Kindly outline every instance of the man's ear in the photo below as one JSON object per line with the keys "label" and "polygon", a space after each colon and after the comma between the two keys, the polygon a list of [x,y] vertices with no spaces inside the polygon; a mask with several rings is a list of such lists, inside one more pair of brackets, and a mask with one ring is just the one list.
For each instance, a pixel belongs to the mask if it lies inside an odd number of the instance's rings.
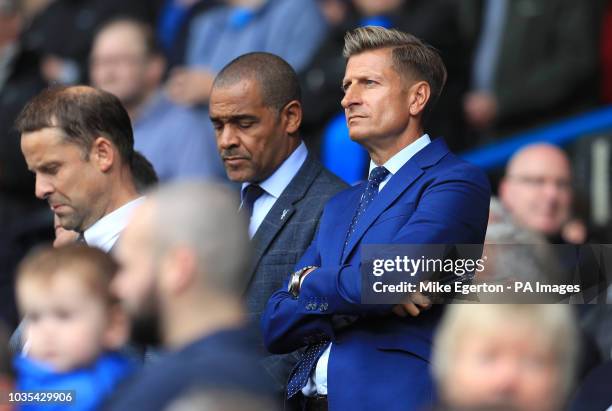
{"label": "man's ear", "polygon": [[113,144],[108,138],[100,136],[95,139],[92,145],[90,152],[90,157],[91,161],[95,163],[98,167],[100,171],[104,173],[108,171],[112,166],[115,161],[117,154],[115,148]]}
{"label": "man's ear", "polygon": [[120,306],[119,304],[114,304],[108,308],[108,323],[102,338],[102,342],[105,349],[110,350],[117,350],[124,346],[128,340],[129,328],[129,320],[127,315]]}
{"label": "man's ear", "polygon": [[410,88],[408,95],[408,106],[411,116],[418,116],[422,113],[430,98],[431,91],[430,87],[428,83],[424,81],[415,82]]}
{"label": "man's ear", "polygon": [[295,134],[298,130],[301,124],[302,118],[302,108],[300,102],[296,100],[292,100],[282,109],[281,115],[286,124],[285,128],[286,132],[290,135]]}
{"label": "man's ear", "polygon": [[179,246],[167,252],[161,262],[159,289],[169,296],[181,294],[186,290],[193,287],[197,269],[198,267],[197,258],[193,250],[186,247]]}

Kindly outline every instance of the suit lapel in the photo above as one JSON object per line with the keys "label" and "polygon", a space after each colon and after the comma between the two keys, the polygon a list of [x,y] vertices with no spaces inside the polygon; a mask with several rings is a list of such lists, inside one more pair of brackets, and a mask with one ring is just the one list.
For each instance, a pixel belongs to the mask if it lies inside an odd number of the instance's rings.
{"label": "suit lapel", "polygon": [[442,139],[436,139],[410,159],[388,182],[383,188],[362,216],[346,248],[342,257],[341,263],[344,263],[352,251],[375,220],[406,190],[417,181],[420,176],[424,173],[424,169],[438,162],[442,157],[448,153],[448,148]]}
{"label": "suit lapel", "polygon": [[321,165],[309,155],[304,163],[292,180],[282,193],[264,219],[255,234],[252,240],[254,244],[254,254],[253,268],[251,272],[251,277],[254,274],[261,259],[270,246],[274,239],[291,218],[295,211],[294,204],[303,198],[311,185],[322,169]]}

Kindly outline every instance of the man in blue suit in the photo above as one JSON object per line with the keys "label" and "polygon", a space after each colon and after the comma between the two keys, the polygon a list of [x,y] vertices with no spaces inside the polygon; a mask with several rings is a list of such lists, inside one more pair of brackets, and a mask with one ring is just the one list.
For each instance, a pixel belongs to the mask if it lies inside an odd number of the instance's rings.
{"label": "man in blue suit", "polygon": [[346,190],[332,198],[325,207],[317,236],[296,267],[297,271],[285,282],[285,286],[271,296],[262,318],[265,342],[270,351],[280,353],[307,347],[301,360],[293,371],[288,382],[287,398],[304,409],[357,410],[417,410],[432,404],[434,392],[429,369],[432,335],[442,312],[440,304],[433,307],[417,293],[406,297],[403,304],[395,305],[362,304],[362,278],[360,270],[362,246],[369,244],[482,244],[486,230],[490,190],[485,173],[455,157],[440,138],[432,141],[423,129],[423,118],[440,94],[446,79],[446,70],[438,53],[415,37],[398,31],[374,27],[363,27],[347,33],[344,54],[348,60],[343,85],[345,95],[342,101],[351,139],[365,146],[371,157],[369,181]]}

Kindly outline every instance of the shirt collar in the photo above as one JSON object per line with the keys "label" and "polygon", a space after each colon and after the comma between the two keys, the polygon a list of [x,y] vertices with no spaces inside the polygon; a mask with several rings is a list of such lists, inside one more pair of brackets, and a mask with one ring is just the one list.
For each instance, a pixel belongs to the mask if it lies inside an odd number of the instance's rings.
{"label": "shirt collar", "polygon": [[88,245],[97,247],[108,253],[114,245],[119,236],[128,223],[134,210],[143,202],[145,197],[142,196],[129,202],[103,217],[83,233],[86,241]]}
{"label": "shirt collar", "polygon": [[[308,154],[308,150],[302,141],[300,144],[272,175],[258,185],[268,194],[276,198],[280,197],[282,193],[297,173],[305,161]],[[251,183],[247,182],[242,184],[242,191]]]}
{"label": "shirt collar", "polygon": [[[425,134],[404,148],[389,159],[383,166],[389,171],[390,175],[394,175],[417,153],[431,142],[431,140],[428,134]],[[369,169],[369,174],[373,168],[378,167],[371,159]]]}

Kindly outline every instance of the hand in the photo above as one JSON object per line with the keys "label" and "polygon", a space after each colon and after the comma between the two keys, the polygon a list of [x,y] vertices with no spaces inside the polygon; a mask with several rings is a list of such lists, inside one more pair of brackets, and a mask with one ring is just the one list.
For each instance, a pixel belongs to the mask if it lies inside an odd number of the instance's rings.
{"label": "hand", "polygon": [[175,103],[188,106],[207,103],[209,99],[214,77],[212,73],[204,69],[192,69],[181,67],[183,68],[175,68],[170,75],[166,87],[168,95]]}
{"label": "hand", "polygon": [[468,93],[464,99],[464,110],[467,122],[472,126],[478,129],[486,129],[492,125],[497,115],[497,102],[495,97],[491,94],[484,92],[471,92],[473,93]]}
{"label": "hand", "polygon": [[419,292],[416,292],[409,295],[406,302],[396,305],[391,311],[396,315],[402,317],[406,317],[409,315],[413,317],[418,316],[421,312],[426,310],[431,307],[431,301],[428,297],[424,295]]}

